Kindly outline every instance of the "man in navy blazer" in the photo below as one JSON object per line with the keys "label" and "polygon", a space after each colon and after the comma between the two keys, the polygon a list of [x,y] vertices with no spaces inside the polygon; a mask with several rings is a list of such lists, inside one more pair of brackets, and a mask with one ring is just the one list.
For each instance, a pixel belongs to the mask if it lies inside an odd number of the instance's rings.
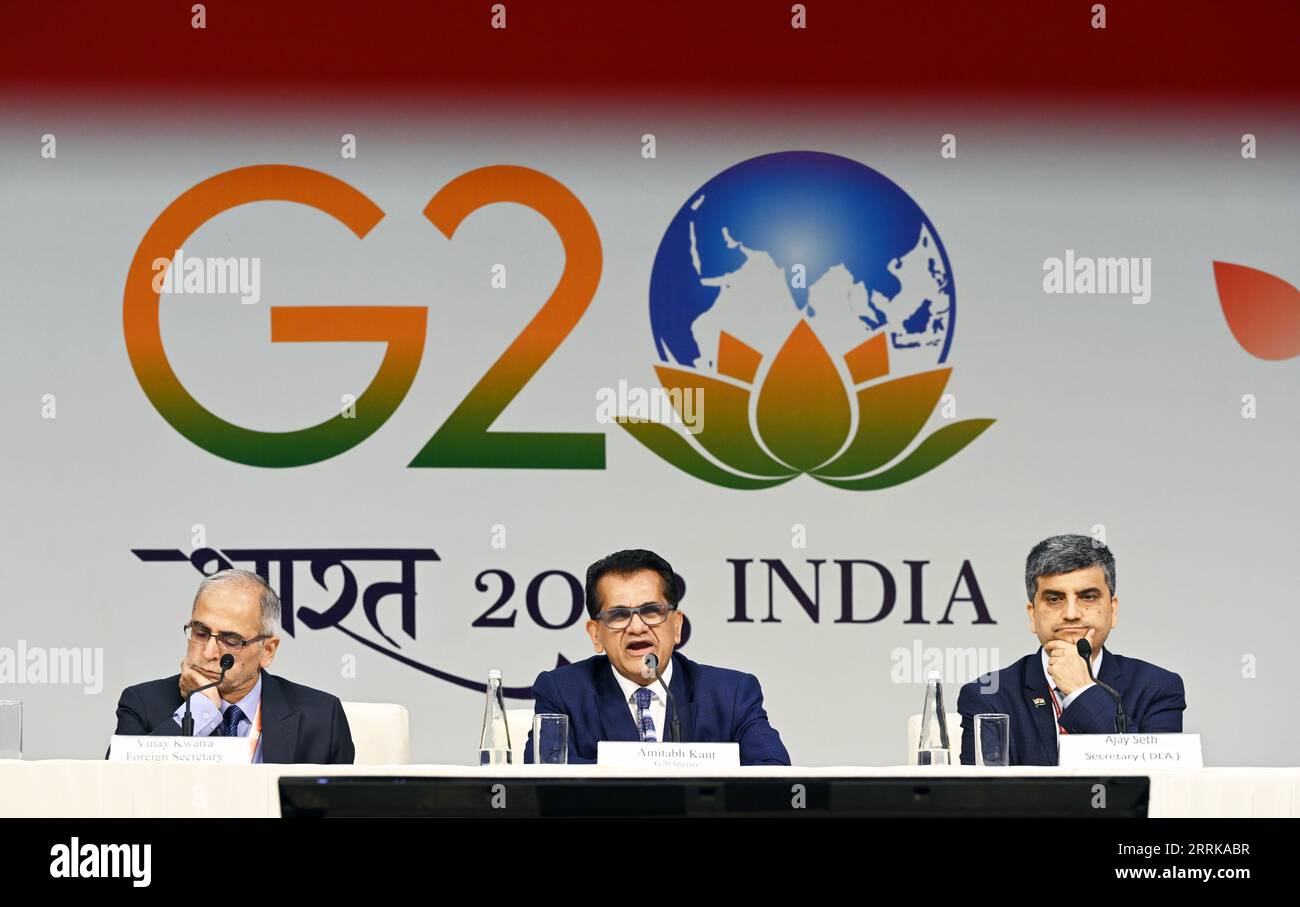
{"label": "man in navy blazer", "polygon": [[[961,763],[975,764],[974,716],[985,712],[1010,716],[1009,762],[1013,765],[1058,765],[1059,734],[1106,734],[1116,732],[1116,702],[1100,683],[1110,686],[1120,694],[1129,733],[1181,733],[1185,704],[1184,683],[1178,674],[1134,658],[1121,656],[1103,647],[1117,622],[1118,599],[1115,595],[1115,562],[1110,549],[1088,536],[1060,534],[1040,542],[1029,554],[1026,567],[1027,610],[1031,628],[1042,644],[1041,649],[1006,668],[963,685],[957,705],[962,718]],[[1077,650],[1078,640],[1087,638],[1091,644],[1093,673],[1100,684],[1089,678],[1088,666]]]}
{"label": "man in navy blazer", "polygon": [[[117,705],[117,735],[180,736],[185,699],[190,697],[195,736],[235,736],[249,738],[250,761],[270,763],[347,764],[354,762],[354,747],[342,705],[337,697],[266,673],[279,643],[280,599],[261,576],[244,570],[224,570],[205,578],[199,587],[185,631],[189,643],[179,674],[125,688]],[[234,662],[220,685],[200,692],[198,689],[220,678],[220,660],[229,654]]]}
{"label": "man in navy blazer", "polygon": [[[680,742],[737,742],[742,765],[790,765],[789,753],[768,720],[759,683],[755,676],[738,671],[698,664],[673,651],[681,639],[682,617],[675,575],[667,562],[651,551],[633,550],[616,552],[590,566],[586,577],[587,629],[597,654],[585,660],[539,674],[533,686],[535,714],[563,714],[569,717],[568,762],[595,763],[598,741],[672,741],[675,717]],[[645,663],[649,654],[657,655],[663,680],[673,695],[676,710],[670,709],[662,687]],[[530,733],[524,761],[531,762],[534,742]]]}

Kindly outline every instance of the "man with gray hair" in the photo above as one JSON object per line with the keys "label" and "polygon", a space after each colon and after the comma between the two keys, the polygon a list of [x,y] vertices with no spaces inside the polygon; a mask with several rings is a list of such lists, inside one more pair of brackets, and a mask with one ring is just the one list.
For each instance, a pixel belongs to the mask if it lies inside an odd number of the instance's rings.
{"label": "man with gray hair", "polygon": [[[1042,647],[1009,667],[963,685],[957,705],[962,718],[962,764],[975,764],[974,716],[989,713],[1010,715],[1009,757],[1012,765],[1058,765],[1059,736],[1063,734],[1115,734],[1117,707],[1105,685],[1119,692],[1129,733],[1181,733],[1185,704],[1184,683],[1179,675],[1146,662],[1117,654],[1103,647],[1117,622],[1116,570],[1114,556],[1104,544],[1084,535],[1057,535],[1041,541],[1030,552],[1026,565],[1027,613],[1031,630],[1038,638]],[[1079,640],[1089,641],[1092,675],[1078,648]]]}
{"label": "man with gray hair", "polygon": [[[180,735],[186,700],[191,700],[194,736],[235,736],[249,738],[250,762],[329,764],[354,762],[354,748],[347,720],[338,697],[267,674],[279,644],[280,602],[273,588],[257,573],[229,568],[207,577],[199,584],[188,623],[183,626],[188,645],[178,675],[129,687],[122,693],[117,710],[117,735]],[[227,654],[234,661],[219,685],[197,692],[221,677],[220,662]]]}

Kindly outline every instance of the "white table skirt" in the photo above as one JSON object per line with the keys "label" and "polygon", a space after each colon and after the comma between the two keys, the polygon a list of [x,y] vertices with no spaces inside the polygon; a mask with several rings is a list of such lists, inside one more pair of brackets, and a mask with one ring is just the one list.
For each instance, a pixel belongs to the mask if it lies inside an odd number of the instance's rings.
{"label": "white table skirt", "polygon": [[[58,760],[32,761],[0,760],[0,817],[275,817],[279,815],[278,778],[284,775],[388,775],[470,777],[487,774],[557,777],[664,777],[661,770],[616,769],[587,766],[536,767],[530,766],[480,768],[460,765],[331,766],[282,765],[202,766],[178,764],[134,765],[102,761]],[[994,769],[960,766],[918,768],[910,766],[877,768],[853,767],[758,767],[724,770],[711,769],[673,772],[672,777],[983,777],[1024,777],[1122,775],[1149,775],[1151,779],[1150,812],[1151,817],[1300,817],[1300,768],[1210,768],[1191,770],[1080,770],[1049,768]]]}

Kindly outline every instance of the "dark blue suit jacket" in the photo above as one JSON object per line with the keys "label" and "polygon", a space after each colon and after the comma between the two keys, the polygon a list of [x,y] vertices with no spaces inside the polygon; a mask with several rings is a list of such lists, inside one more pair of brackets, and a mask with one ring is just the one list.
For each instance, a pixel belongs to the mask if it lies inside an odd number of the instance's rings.
{"label": "dark blue suit jacket", "polygon": [[[768,722],[758,678],[744,672],[698,664],[675,652],[670,689],[676,699],[682,742],[739,742],[741,764],[790,765],[790,757],[779,736]],[[566,714],[569,718],[568,762],[573,763],[595,763],[598,741],[639,741],[636,724],[606,655],[596,655],[585,660],[541,673],[534,682],[535,713]],[[530,731],[524,761],[531,764],[533,741]],[[667,728],[656,728],[660,741],[668,738]]]}
{"label": "dark blue suit jacket", "polygon": [[[333,695],[279,678],[262,671],[261,707],[262,711],[262,759],[264,763],[352,764],[355,754],[349,726],[339,699]],[[124,689],[118,704],[116,735],[178,736],[181,730],[172,715],[183,703],[177,674],[164,679],[146,682]]]}
{"label": "dark blue suit jacket", "polygon": [[[1010,715],[1010,764],[1015,765],[1058,765],[1058,744],[1049,685],[1042,666],[1041,649],[994,674],[987,674],[962,686],[957,706],[962,717],[961,764],[974,764],[974,714],[997,713]],[[1183,679],[1177,674],[1138,659],[1121,656],[1106,649],[1098,678],[1121,694],[1130,733],[1182,733],[1182,714],[1186,706]],[[1114,732],[1115,702],[1101,686],[1094,686],[1080,694],[1062,713],[1061,726],[1071,734],[1106,734]]]}

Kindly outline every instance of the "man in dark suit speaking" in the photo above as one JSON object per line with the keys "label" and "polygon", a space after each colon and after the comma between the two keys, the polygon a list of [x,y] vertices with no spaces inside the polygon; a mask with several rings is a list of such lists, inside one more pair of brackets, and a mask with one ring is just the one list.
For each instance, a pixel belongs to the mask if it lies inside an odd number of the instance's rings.
{"label": "man in dark suit speaking", "polygon": [[[630,550],[613,553],[589,567],[586,578],[586,603],[590,618],[586,626],[597,655],[538,675],[533,687],[536,714],[566,714],[569,719],[568,759],[572,763],[594,763],[599,741],[672,741],[672,713],[668,708],[662,688],[646,665],[646,655],[656,654],[664,683],[674,695],[681,742],[738,742],[741,764],[790,765],[790,756],[767,717],[758,680],[748,673],[694,663],[673,649],[681,640],[683,615],[677,610],[678,592],[672,568],[663,558],[647,550]],[[531,762],[533,742],[530,733],[524,761]]]}
{"label": "man in dark suit speaking", "polygon": [[[267,674],[279,643],[280,603],[277,595],[258,574],[229,568],[203,579],[193,603],[190,621],[184,625],[188,646],[179,674],[124,689],[118,704],[116,735],[180,735],[185,699],[190,696],[195,736],[236,736],[249,738],[251,761],[271,763],[350,764],[354,759],[354,748],[346,716],[338,697]],[[221,685],[196,694],[196,690],[219,679],[221,658],[230,654],[234,662]]]}
{"label": "man in dark suit speaking", "polygon": [[1028,556],[1025,576],[1029,624],[1043,646],[1007,668],[963,685],[957,705],[962,717],[962,764],[975,764],[974,716],[985,712],[1010,715],[1009,757],[1011,765],[1057,765],[1060,734],[1107,734],[1116,732],[1116,703],[1108,692],[1089,677],[1088,665],[1076,650],[1080,638],[1090,641],[1093,676],[1119,693],[1130,733],[1181,733],[1185,700],[1183,679],[1177,674],[1135,658],[1121,656],[1104,647],[1117,620],[1115,559],[1107,546],[1083,535],[1056,535],[1037,544]]}

